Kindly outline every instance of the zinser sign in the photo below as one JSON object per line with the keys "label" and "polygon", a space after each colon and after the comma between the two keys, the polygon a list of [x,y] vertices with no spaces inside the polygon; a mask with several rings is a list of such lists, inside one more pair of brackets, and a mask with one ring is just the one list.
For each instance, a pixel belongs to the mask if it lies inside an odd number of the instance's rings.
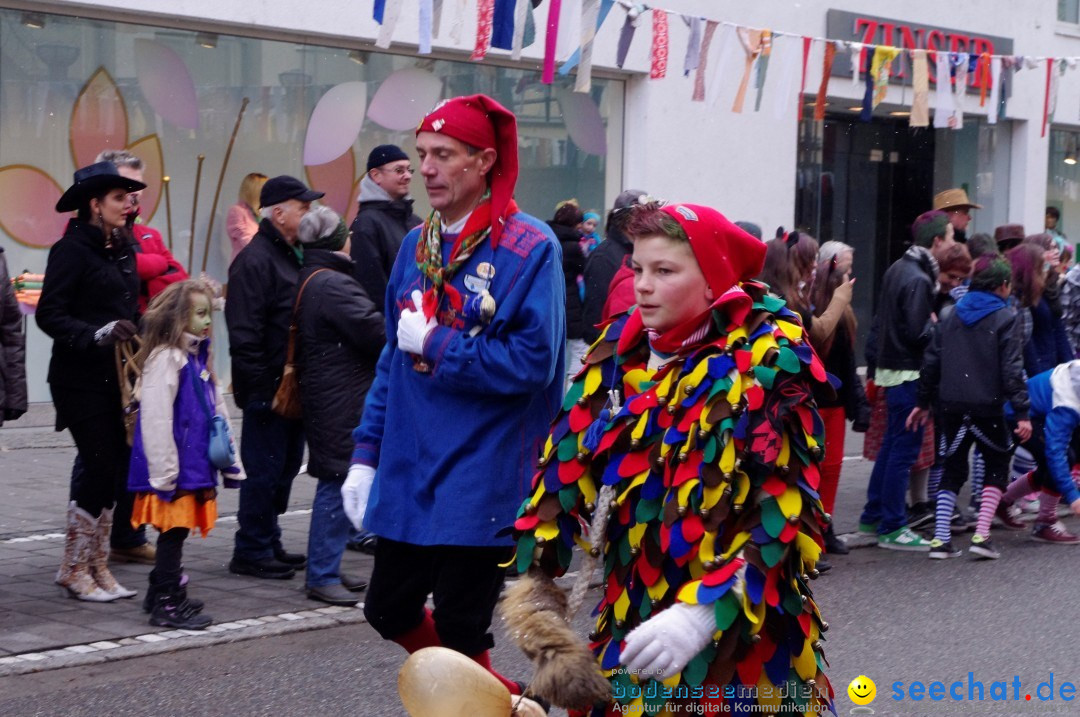
{"label": "zinser sign", "polygon": [[[948,29],[838,10],[829,9],[826,17],[827,37],[831,39],[858,42],[866,44],[895,46],[906,50],[926,49],[933,53],[938,51],[965,52],[977,55],[983,53],[1009,55],[1013,53],[1013,39],[972,33],[966,30]],[[851,65],[848,55],[838,54],[833,65],[832,76],[851,76]],[[902,64],[897,61],[890,82],[897,83],[905,81]],[[933,60],[930,64],[930,83],[936,83]],[[868,68],[870,52],[863,52],[864,69]],[[976,78],[972,72],[969,76],[969,85],[975,85]]]}

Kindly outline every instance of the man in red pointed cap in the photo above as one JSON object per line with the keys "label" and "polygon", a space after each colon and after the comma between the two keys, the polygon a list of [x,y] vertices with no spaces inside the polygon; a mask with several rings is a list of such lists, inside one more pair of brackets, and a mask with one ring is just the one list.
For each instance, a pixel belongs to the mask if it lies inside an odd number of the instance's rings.
{"label": "man in red pointed cap", "polygon": [[[812,713],[831,709],[832,691],[824,675],[821,634],[826,629],[809,590],[827,522],[817,491],[824,436],[810,386],[826,379],[824,368],[805,338],[798,316],[753,279],[762,269],[765,246],[714,209],[700,205],[651,203],[634,207],[625,231],[631,242],[636,306],[606,324],[554,423],[531,493],[518,512],[517,568],[526,575],[510,588],[502,607],[508,627],[536,667],[531,690],[576,715],[611,717],[645,705],[663,714],[778,711],[783,693]],[[603,565],[604,585],[588,645],[570,634],[574,597],[588,584],[595,563]],[[575,542],[588,552],[568,602],[551,579],[568,570]]]}
{"label": "man in red pointed cap", "polygon": [[[382,353],[355,438],[353,465],[342,489],[345,511],[358,529],[362,525],[379,537],[365,608],[368,621],[384,638],[396,641],[410,652],[437,644],[463,653],[495,673],[513,693],[521,689],[492,670],[488,653],[494,642],[488,628],[513,546],[509,530],[518,507],[527,494],[532,466],[563,396],[564,287],[559,246],[546,224],[519,211],[512,199],[518,171],[516,117],[489,97],[477,95],[443,101],[424,118],[415,135],[419,167],[433,210],[424,223],[405,237],[387,286],[386,318],[388,342]],[[433,593],[435,611],[424,608]]]}

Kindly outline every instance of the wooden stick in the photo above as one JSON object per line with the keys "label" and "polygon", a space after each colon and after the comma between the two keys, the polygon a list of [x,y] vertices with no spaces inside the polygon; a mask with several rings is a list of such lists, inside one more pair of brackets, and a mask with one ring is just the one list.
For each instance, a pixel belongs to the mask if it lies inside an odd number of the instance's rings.
{"label": "wooden stick", "polygon": [[171,212],[171,205],[169,188],[170,180],[170,176],[164,176],[162,180],[164,188],[167,217],[167,233],[168,247],[171,253],[173,247],[173,238]]}
{"label": "wooden stick", "polygon": [[192,204],[192,210],[191,227],[189,241],[188,274],[191,275],[193,269],[194,257],[194,250],[195,226],[197,210],[198,198],[202,166],[206,156],[200,153],[197,158],[197,164],[194,193]]}
{"label": "wooden stick", "polygon": [[202,261],[201,271],[206,272],[208,257],[216,211],[224,178],[234,144],[243,115],[249,102],[249,98],[244,97],[224,157],[213,200]]}

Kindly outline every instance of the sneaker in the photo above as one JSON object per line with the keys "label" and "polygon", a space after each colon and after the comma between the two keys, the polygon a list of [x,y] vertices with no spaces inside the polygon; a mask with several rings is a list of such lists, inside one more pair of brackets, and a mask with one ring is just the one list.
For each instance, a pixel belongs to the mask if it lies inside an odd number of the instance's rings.
{"label": "sneaker", "polygon": [[861,534],[877,536],[877,531],[878,523],[876,522],[869,523],[859,522],[857,532]]}
{"label": "sneaker", "polygon": [[933,523],[935,516],[934,504],[930,502],[919,502],[911,506],[908,510],[908,527],[912,529],[920,528]]}
{"label": "sneaker", "polygon": [[896,530],[886,534],[878,535],[878,547],[886,549],[901,551],[913,551],[924,552],[930,550],[930,543],[912,531],[908,527],[904,526]]}
{"label": "sneaker", "polygon": [[1011,530],[1023,530],[1027,528],[1026,524],[1019,520],[1021,514],[1021,510],[1013,504],[1008,504],[1002,501],[998,506],[995,516],[996,522],[1006,529]]}
{"label": "sneaker", "polygon": [[1001,554],[995,547],[990,538],[976,534],[972,538],[969,552],[977,558],[990,559],[996,559],[1000,558]]}
{"label": "sneaker", "polygon": [[1034,540],[1041,542],[1064,545],[1069,545],[1080,544],[1080,536],[1069,533],[1062,522],[1058,521],[1051,524],[1034,524],[1032,532],[1032,536]]}
{"label": "sneaker", "polygon": [[962,552],[954,547],[951,541],[942,541],[935,538],[930,541],[929,559],[947,559],[960,557]]}

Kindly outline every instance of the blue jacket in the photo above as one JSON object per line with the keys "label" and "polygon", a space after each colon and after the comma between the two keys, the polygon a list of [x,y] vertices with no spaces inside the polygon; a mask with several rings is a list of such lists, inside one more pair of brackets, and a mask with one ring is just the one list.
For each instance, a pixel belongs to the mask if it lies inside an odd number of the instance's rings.
{"label": "blue jacket", "polygon": [[[216,412],[218,401],[213,381],[205,381],[200,377],[207,368],[209,341],[203,341],[186,352],[173,348],[157,350],[150,355],[144,367],[140,386],[143,398],[135,429],[128,476],[128,490],[138,492],[157,490],[160,497],[170,501],[177,490],[197,490],[216,487],[218,470],[210,463],[209,454],[210,415]],[[168,384],[163,391],[170,393],[175,390],[171,410],[153,403],[163,403],[160,398],[152,402],[147,400],[151,387],[146,384],[151,381]],[[196,391],[204,391],[205,409]],[[153,395],[160,397],[167,394],[157,389]]]}
{"label": "blue jacket", "polygon": [[[403,307],[411,307],[411,293],[431,286],[416,266],[415,249],[423,227],[406,235],[388,282],[385,307],[387,345],[383,348],[355,437],[354,463],[378,466],[365,517],[365,527],[380,536],[417,545],[509,546],[510,538],[497,535],[512,524],[517,510],[529,492],[532,473],[552,418],[560,408],[564,382],[565,298],[560,248],[547,225],[526,214],[516,213],[507,220],[498,246],[483,242],[450,282],[466,302],[486,287],[498,305],[491,323],[483,328],[462,314],[449,326],[438,326],[426,340],[424,360],[433,368],[429,374],[415,371],[412,357],[397,348],[397,322]],[[448,260],[455,236],[443,235],[444,262]]]}
{"label": "blue jacket", "polygon": [[1038,303],[1030,309],[1032,318],[1032,334],[1024,349],[1024,367],[1029,377],[1052,369],[1056,366],[1072,359],[1075,355],[1069,343],[1064,324],[1060,318],[1055,315],[1049,302],[1045,296]]}
{"label": "blue jacket", "polygon": [[1053,486],[1069,504],[1080,497],[1080,492],[1073,482],[1070,469],[1068,454],[1074,431],[1080,426],[1080,387],[1072,381],[1069,370],[1071,366],[1080,367],[1080,361],[1074,360],[1039,374],[1028,380],[1031,418],[1044,421],[1045,455],[1048,463],[1047,468],[1053,482]]}

